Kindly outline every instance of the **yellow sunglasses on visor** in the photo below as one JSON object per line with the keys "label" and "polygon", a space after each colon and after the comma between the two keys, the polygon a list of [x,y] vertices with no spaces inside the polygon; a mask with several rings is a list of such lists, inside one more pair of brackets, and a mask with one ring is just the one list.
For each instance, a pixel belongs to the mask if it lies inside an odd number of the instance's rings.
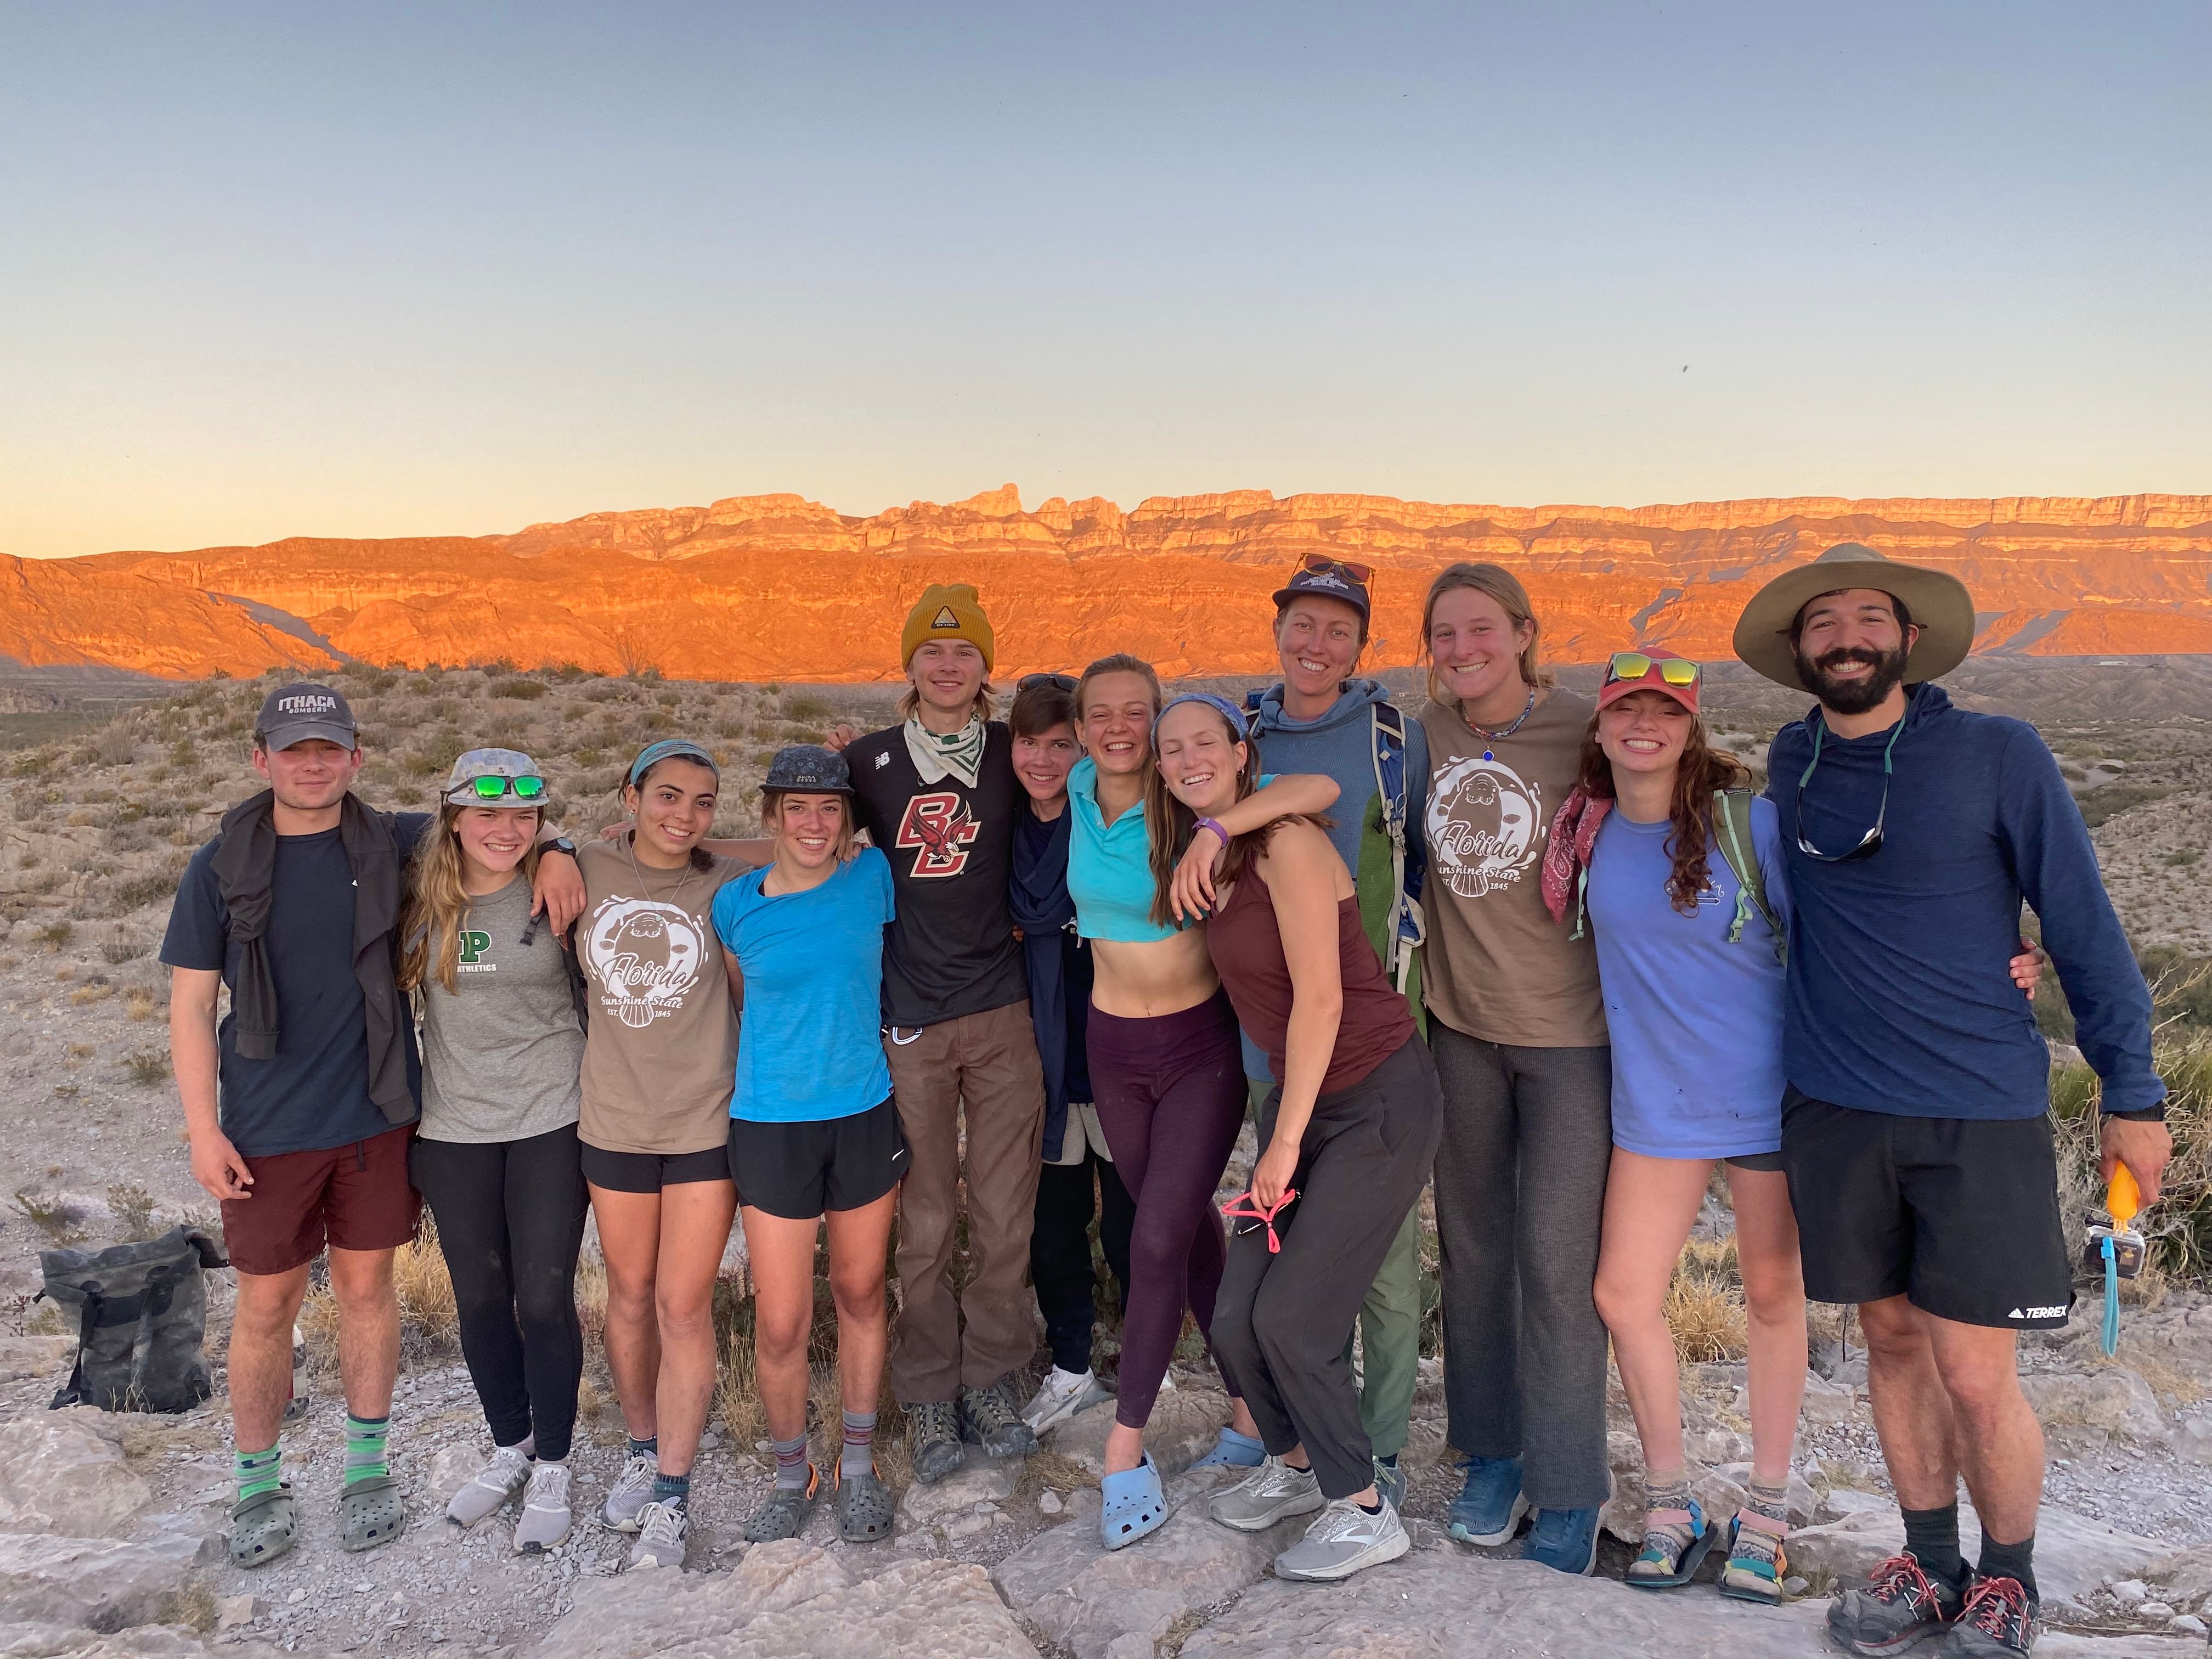
{"label": "yellow sunglasses on visor", "polygon": [[1698,664],[1680,658],[1656,659],[1643,653],[1616,653],[1610,658],[1606,683],[1643,680],[1656,665],[1659,669],[1662,684],[1676,686],[1692,686],[1699,683],[1701,672]]}

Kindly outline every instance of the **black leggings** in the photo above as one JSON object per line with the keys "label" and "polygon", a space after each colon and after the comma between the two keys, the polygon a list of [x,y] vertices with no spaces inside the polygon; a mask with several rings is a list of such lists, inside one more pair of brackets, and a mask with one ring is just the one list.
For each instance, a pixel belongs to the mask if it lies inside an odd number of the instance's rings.
{"label": "black leggings", "polygon": [[1030,1242],[1031,1273],[1055,1367],[1078,1376],[1091,1369],[1097,1279],[1088,1231],[1094,1214],[1098,1216],[1100,1243],[1126,1310],[1129,1294],[1131,1232],[1136,1209],[1112,1162],[1088,1150],[1081,1164],[1042,1165]]}
{"label": "black leggings", "polygon": [[412,1179],[431,1209],[454,1290],[461,1346],[496,1445],[512,1445],[534,1433],[537,1456],[558,1461],[569,1454],[584,1350],[573,1290],[587,1203],[575,1125],[539,1135],[507,1142],[464,1143],[416,1139],[410,1152]]}

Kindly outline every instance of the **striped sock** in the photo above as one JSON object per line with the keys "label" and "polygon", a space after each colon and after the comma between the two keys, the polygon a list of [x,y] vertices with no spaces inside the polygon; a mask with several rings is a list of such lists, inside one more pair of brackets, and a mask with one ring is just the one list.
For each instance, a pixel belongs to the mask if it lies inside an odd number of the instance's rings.
{"label": "striped sock", "polygon": [[343,1484],[348,1487],[364,1480],[388,1476],[387,1444],[391,1420],[388,1415],[371,1420],[349,1414],[346,1419],[346,1448]]}
{"label": "striped sock", "polygon": [[276,1489],[282,1485],[280,1443],[264,1451],[255,1453],[236,1452],[234,1458],[234,1469],[237,1484],[237,1497],[240,1500]]}
{"label": "striped sock", "polygon": [[658,1438],[657,1435],[642,1440],[633,1436],[629,1437],[627,1455],[630,1457],[647,1456],[657,1458],[658,1448]]}
{"label": "striped sock", "polygon": [[673,1510],[682,1510],[687,1507],[690,1478],[688,1473],[682,1475],[656,1474],[651,1501]]}
{"label": "striped sock", "polygon": [[808,1484],[807,1437],[803,1431],[799,1437],[787,1440],[771,1438],[771,1444],[776,1464],[775,1485],[778,1489],[803,1490]]}
{"label": "striped sock", "polygon": [[878,1417],[877,1412],[858,1413],[843,1411],[843,1440],[840,1462],[841,1478],[852,1478],[870,1474],[873,1470],[872,1443]]}

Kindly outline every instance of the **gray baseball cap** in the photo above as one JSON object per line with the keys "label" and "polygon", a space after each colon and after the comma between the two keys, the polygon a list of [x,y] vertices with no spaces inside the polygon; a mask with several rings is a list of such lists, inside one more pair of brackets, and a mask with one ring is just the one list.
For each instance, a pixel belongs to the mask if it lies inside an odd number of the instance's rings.
{"label": "gray baseball cap", "polygon": [[253,735],[265,751],[278,751],[305,741],[319,739],[338,744],[350,750],[358,748],[358,726],[345,697],[326,685],[300,682],[278,688],[267,696],[256,719]]}
{"label": "gray baseball cap", "polygon": [[[523,752],[498,748],[466,750],[454,763],[442,797],[448,804],[529,809],[544,805],[547,782],[533,759]],[[478,786],[478,780],[501,780],[504,787],[489,793]]]}

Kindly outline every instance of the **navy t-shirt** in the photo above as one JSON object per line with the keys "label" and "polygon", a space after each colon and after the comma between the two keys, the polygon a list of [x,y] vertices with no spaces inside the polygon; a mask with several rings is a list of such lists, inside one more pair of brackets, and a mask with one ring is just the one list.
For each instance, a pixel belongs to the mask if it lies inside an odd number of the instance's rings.
{"label": "navy t-shirt", "polygon": [[[355,887],[338,829],[276,840],[266,948],[276,994],[280,1030],[276,1055],[263,1060],[240,1059],[235,1049],[233,1015],[226,1012],[218,1030],[220,1120],[223,1132],[243,1156],[257,1157],[347,1146],[386,1133],[394,1126],[370,1097],[364,1001],[353,965]],[[180,882],[160,957],[164,964],[190,969],[221,969],[225,985],[234,990],[245,952],[230,940],[228,914],[212,865],[220,837],[198,850]],[[404,871],[429,818],[427,814],[386,814]],[[421,1077],[411,1021],[402,1011],[409,1082],[419,1102]]]}

